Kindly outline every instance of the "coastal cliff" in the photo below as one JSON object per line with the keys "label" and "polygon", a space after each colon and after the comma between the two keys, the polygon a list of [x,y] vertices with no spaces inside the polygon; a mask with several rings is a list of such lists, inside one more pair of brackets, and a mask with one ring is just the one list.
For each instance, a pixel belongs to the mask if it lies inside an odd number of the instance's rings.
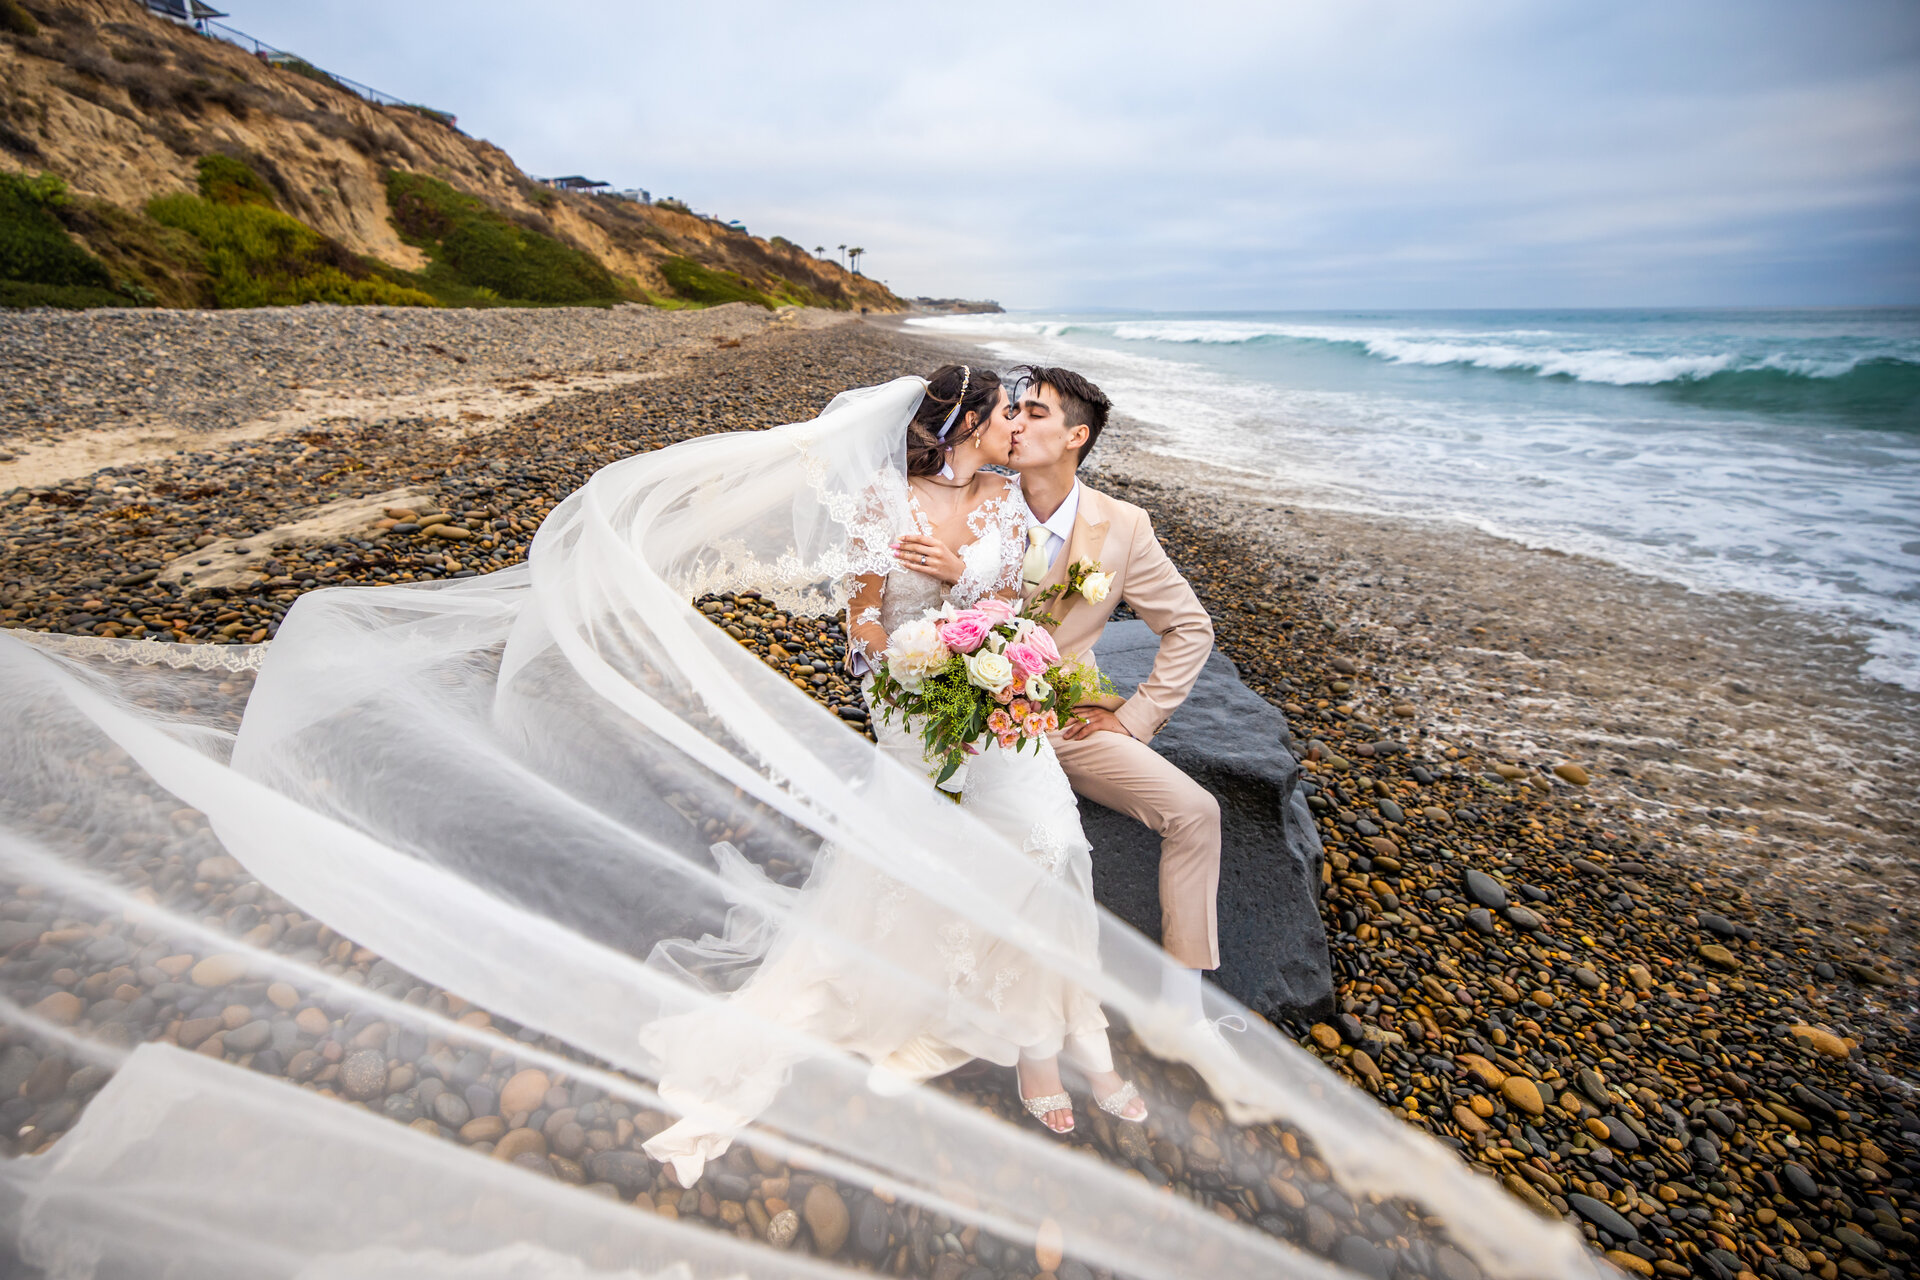
{"label": "coastal cliff", "polygon": [[[253,203],[276,212],[276,233],[354,280],[384,280],[445,303],[638,301],[673,306],[740,301],[890,312],[907,309],[887,288],[780,238],[761,239],[674,202],[657,204],[552,190],[528,178],[502,149],[458,131],[451,116],[428,108],[374,104],[304,62],[270,63],[236,46],[156,16],[134,0],[0,0],[0,182],[12,183],[0,205],[0,278],[47,287],[8,300],[95,303],[115,300],[46,290],[102,287],[122,305],[236,305],[215,288],[222,231],[155,209],[156,201],[208,199],[207,159],[235,162],[261,181]],[[518,296],[499,289],[485,256],[448,252],[449,231],[469,241],[540,248],[557,269],[588,284]],[[99,266],[65,264],[47,281],[46,257],[72,258],[55,244],[33,248],[35,217],[42,241],[53,235],[49,217]],[[426,184],[435,207],[409,220],[403,200]],[[344,297],[338,291],[272,301],[396,301],[396,296]]]}

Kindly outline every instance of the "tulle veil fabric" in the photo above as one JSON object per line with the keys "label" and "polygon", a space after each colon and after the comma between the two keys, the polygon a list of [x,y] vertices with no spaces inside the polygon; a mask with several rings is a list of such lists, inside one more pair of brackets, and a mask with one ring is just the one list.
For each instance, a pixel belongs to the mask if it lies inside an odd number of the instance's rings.
{"label": "tulle veil fabric", "polygon": [[[1019,1239],[1051,1217],[1083,1259],[1139,1276],[1332,1273],[1308,1254],[926,1087],[893,1097],[870,1089],[868,1063],[725,998],[734,977],[646,962],[661,944],[710,936],[798,934],[828,952],[862,945],[765,888],[769,863],[809,872],[825,846],[1094,995],[1160,1055],[1190,1062],[1236,1123],[1284,1120],[1312,1138],[1346,1193],[1405,1197],[1447,1222],[1457,1244],[1491,1275],[1587,1274],[1591,1267],[1573,1233],[1544,1223],[1348,1088],[1258,1019],[1229,1055],[1194,1037],[1157,998],[1165,954],[1109,916],[1101,919],[1099,963],[1088,964],[1003,905],[1065,892],[1022,855],[701,616],[688,602],[704,592],[753,590],[797,614],[836,611],[850,573],[881,572],[890,535],[907,527],[903,432],[925,386],[912,378],[841,394],[815,421],[692,441],[610,464],[552,512],[524,565],[474,579],[311,592],[295,603],[270,647],[231,649],[0,634],[0,870],[183,939],[202,926],[130,893],[112,858],[134,828],[179,842],[180,814],[205,815],[208,843],[298,908],[400,968],[605,1063],[606,1087],[667,1111],[702,1113],[698,1097],[657,1095],[663,1060],[641,1046],[642,1028],[700,1010],[739,1047],[784,1071],[740,1139]],[[294,1087],[214,1065],[182,1071],[163,1048],[136,1050],[61,1149],[127,1122],[169,1135],[179,1179],[244,1200],[249,1170],[185,1139],[200,1111]],[[85,1162],[36,1156],[3,1169],[18,1229],[56,1236],[84,1221]],[[951,987],[937,947],[861,955],[894,1001],[936,1001],[991,1027],[992,1001]],[[130,1231],[165,1251],[176,1207],[161,1176],[121,1186]],[[282,1101],[258,1110],[257,1139],[299,1144],[328,1129],[329,1112]],[[213,1229],[272,1254],[275,1215],[221,1216]],[[339,1129],[370,1168],[418,1135]],[[318,1187],[302,1205],[352,1239],[356,1212]],[[436,1233],[431,1248],[461,1252],[457,1233]],[[333,982],[321,969],[292,963],[304,982]],[[726,1127],[742,1117],[722,1107],[707,1118]],[[1210,988],[1210,1013],[1238,1008]],[[381,1006],[397,1024],[425,1015]],[[290,963],[260,951],[261,970]]]}

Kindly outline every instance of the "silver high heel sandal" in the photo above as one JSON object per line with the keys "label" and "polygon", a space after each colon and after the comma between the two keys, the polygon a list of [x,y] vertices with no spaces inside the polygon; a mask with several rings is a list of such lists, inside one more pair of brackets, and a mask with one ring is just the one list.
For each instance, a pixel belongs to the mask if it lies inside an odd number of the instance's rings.
{"label": "silver high heel sandal", "polygon": [[1132,1123],[1143,1123],[1150,1113],[1143,1107],[1139,1116],[1131,1116],[1124,1114],[1125,1108],[1132,1102],[1141,1097],[1132,1081],[1123,1081],[1122,1086],[1106,1099],[1095,1098],[1096,1105],[1102,1110],[1125,1122]]}
{"label": "silver high heel sandal", "polygon": [[1073,1131],[1072,1122],[1063,1130],[1056,1130],[1045,1124],[1045,1115],[1056,1110],[1071,1110],[1071,1099],[1069,1094],[1062,1092],[1030,1098],[1020,1093],[1016,1086],[1016,1093],[1025,1109],[1050,1132],[1062,1136]]}

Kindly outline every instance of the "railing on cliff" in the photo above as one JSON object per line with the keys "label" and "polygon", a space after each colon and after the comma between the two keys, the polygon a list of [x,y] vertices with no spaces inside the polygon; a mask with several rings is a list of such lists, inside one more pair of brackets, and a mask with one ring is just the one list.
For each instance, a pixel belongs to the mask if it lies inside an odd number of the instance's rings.
{"label": "railing on cliff", "polygon": [[[191,24],[203,33],[249,51],[264,62],[342,89],[377,105],[399,107],[414,111],[453,127],[456,123],[455,115],[405,100],[319,67],[291,52],[274,47],[246,33],[207,18],[196,18]],[[155,10],[174,17],[172,6],[163,3]]]}

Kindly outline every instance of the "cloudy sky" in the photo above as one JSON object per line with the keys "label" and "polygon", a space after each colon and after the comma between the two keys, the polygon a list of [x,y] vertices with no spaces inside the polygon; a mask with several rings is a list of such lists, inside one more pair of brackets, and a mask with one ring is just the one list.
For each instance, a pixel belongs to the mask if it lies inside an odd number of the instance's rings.
{"label": "cloudy sky", "polygon": [[787,3],[672,4],[606,0],[308,0],[299,6],[232,0],[231,24],[337,72],[457,114],[463,130],[502,145],[527,172],[584,174],[685,199],[697,209],[808,245],[863,245],[867,271],[903,293],[996,297],[1010,307],[1204,309],[1664,305],[1806,305],[1920,303],[1920,5],[1911,0],[1549,3],[1127,3]]}

